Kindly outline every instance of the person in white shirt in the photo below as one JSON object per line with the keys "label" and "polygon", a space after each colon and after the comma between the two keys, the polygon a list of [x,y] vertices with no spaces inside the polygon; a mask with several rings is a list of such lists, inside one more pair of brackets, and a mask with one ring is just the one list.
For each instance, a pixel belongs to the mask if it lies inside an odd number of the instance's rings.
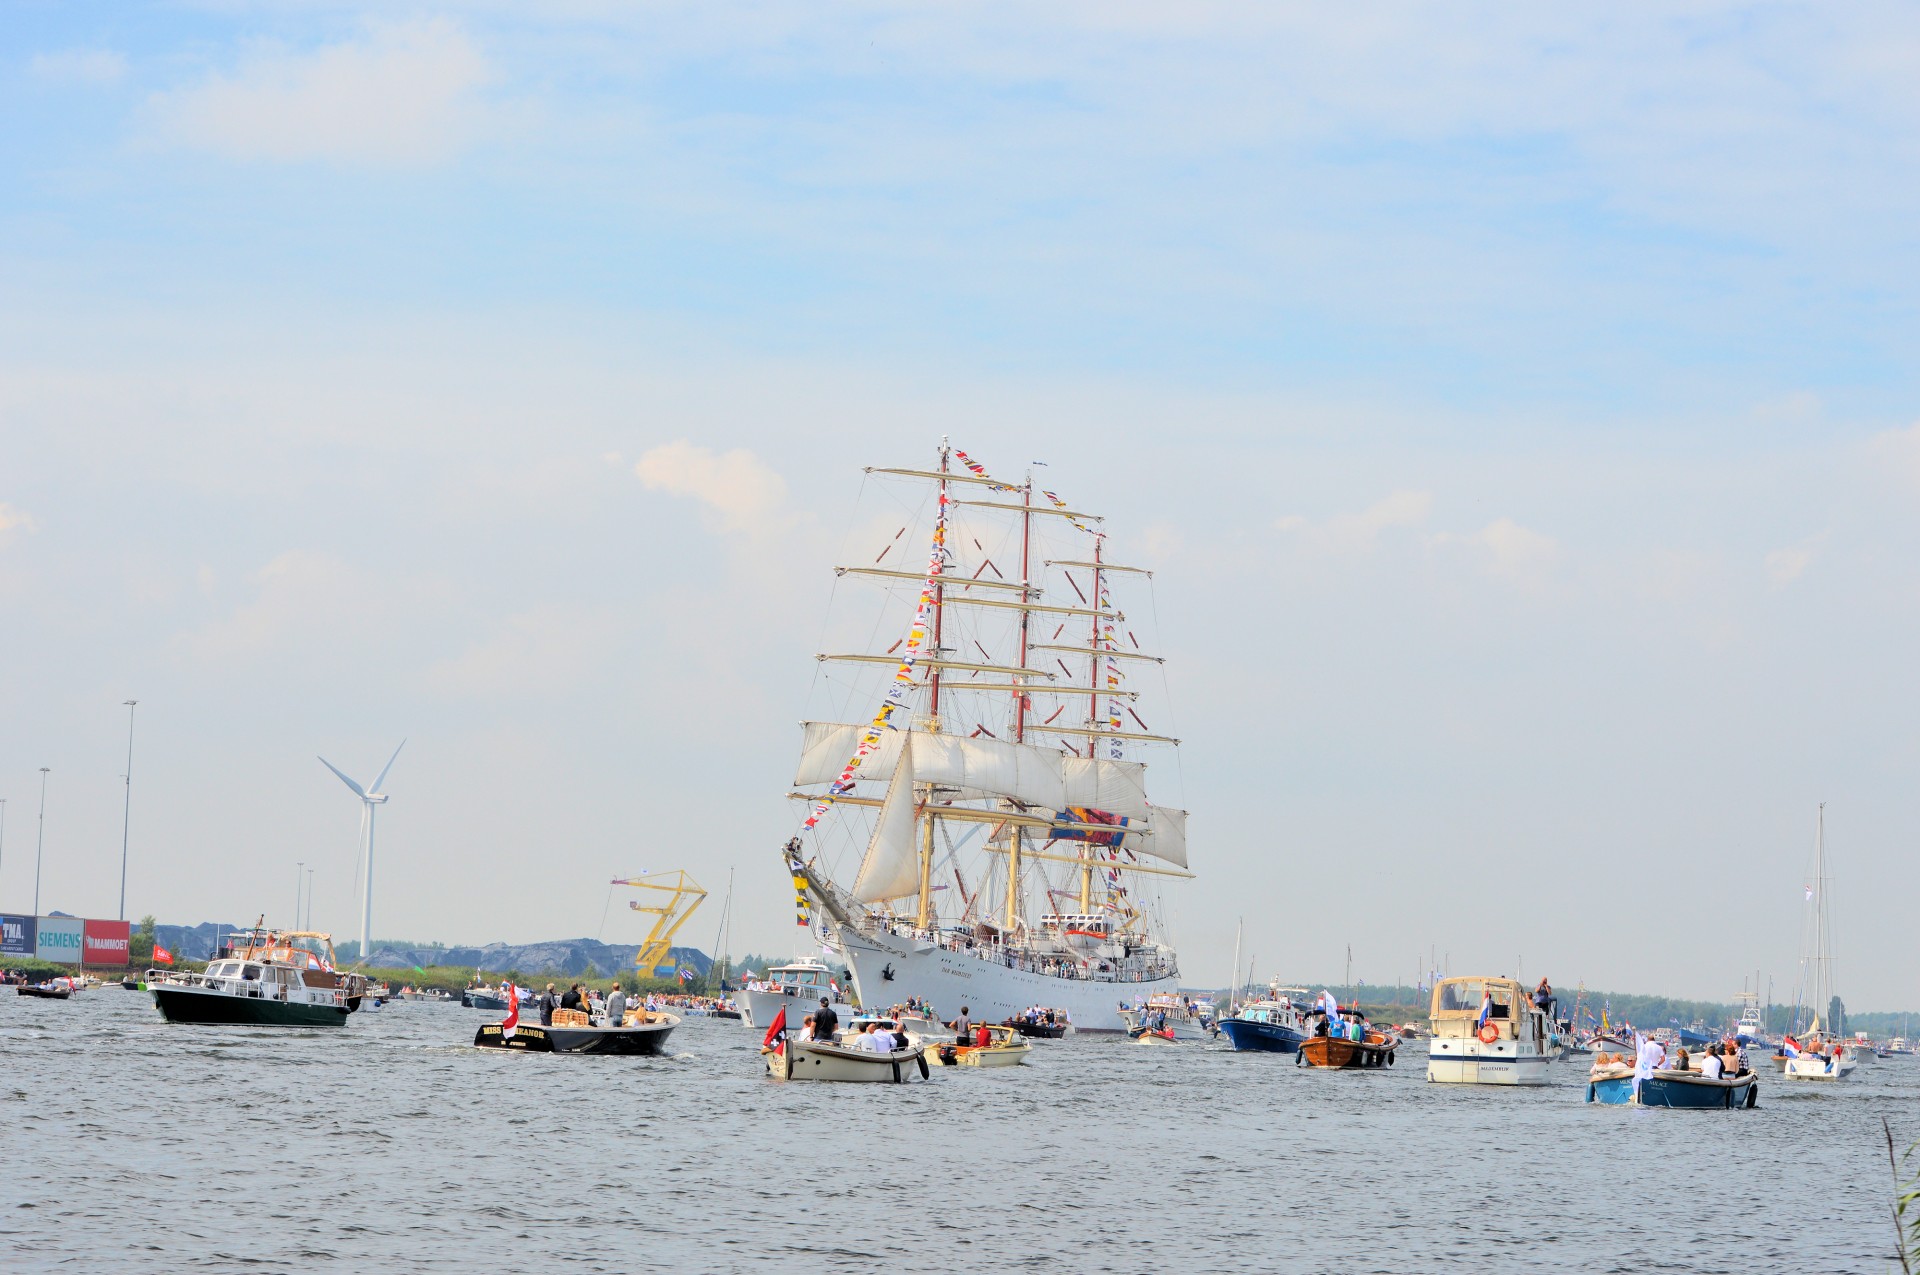
{"label": "person in white shirt", "polygon": [[1721,1058],[1720,1047],[1717,1043],[1710,1046],[1700,1068],[1702,1075],[1708,1078],[1724,1078],[1724,1065]]}
{"label": "person in white shirt", "polygon": [[876,1025],[864,1039],[861,1046],[878,1052],[893,1052],[899,1047],[893,1032],[883,1025]]}

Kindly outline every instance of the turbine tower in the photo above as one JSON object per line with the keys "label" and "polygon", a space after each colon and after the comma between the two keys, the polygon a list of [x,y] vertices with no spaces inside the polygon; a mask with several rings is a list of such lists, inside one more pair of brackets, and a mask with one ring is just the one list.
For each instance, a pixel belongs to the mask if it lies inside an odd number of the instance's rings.
{"label": "turbine tower", "polygon": [[364,788],[321,756],[319,760],[356,794],[362,803],[361,840],[363,894],[360,936],[359,964],[366,965],[370,956],[370,928],[374,834],[374,820],[376,807],[387,802],[388,796],[379,790],[405,742],[404,738],[388,762],[371,785]]}

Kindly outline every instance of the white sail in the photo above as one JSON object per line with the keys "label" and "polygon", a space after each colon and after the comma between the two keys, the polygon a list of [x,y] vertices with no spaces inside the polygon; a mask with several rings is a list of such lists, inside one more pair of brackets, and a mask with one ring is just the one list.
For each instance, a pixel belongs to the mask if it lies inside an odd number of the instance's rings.
{"label": "white sail", "polygon": [[1058,807],[1083,806],[1105,811],[1132,819],[1148,819],[1149,807],[1145,789],[1145,767],[1143,763],[1066,756],[1064,769],[1065,791]]}
{"label": "white sail", "polygon": [[[1052,812],[1080,805],[1140,820],[1150,819],[1143,763],[1077,757],[1050,747],[935,733],[886,731],[875,751],[864,760],[858,776],[869,781],[890,773],[897,765],[903,741],[911,737],[916,780],[961,789],[965,794],[1006,797]],[[806,722],[801,758],[794,782],[796,786],[830,783],[838,778],[866,728],[855,724]]]}
{"label": "white sail", "polygon": [[916,893],[919,887],[919,852],[915,814],[915,770],[912,750],[898,750],[898,758],[887,795],[879,811],[875,829],[851,892],[862,903],[872,903]]}
{"label": "white sail", "polygon": [[[794,782],[796,786],[831,783],[838,779],[848,760],[852,756],[866,727],[852,724],[808,721],[803,723],[804,736],[801,757]],[[905,732],[886,729],[876,750],[863,761],[856,777],[868,780],[889,775],[896,766]]]}
{"label": "white sail", "polygon": [[1009,797],[1031,805],[1057,808],[1065,794],[1063,763],[1068,759],[1057,750],[990,739],[972,739],[954,735],[917,733],[912,738],[915,770],[921,780],[986,795]]}
{"label": "white sail", "polygon": [[1153,835],[1140,837],[1127,837],[1124,842],[1130,850],[1157,858],[1183,868],[1188,867],[1186,827],[1188,811],[1151,805],[1147,823]]}

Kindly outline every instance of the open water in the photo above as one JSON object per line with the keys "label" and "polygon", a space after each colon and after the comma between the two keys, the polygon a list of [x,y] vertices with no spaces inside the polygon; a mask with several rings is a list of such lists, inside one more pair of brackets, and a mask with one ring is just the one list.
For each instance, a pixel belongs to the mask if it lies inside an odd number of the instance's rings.
{"label": "open water", "polygon": [[1758,1110],[1702,1113],[1604,1108],[1583,1103],[1584,1063],[1556,1063],[1557,1084],[1534,1090],[1428,1085],[1417,1049],[1381,1074],[1302,1071],[1287,1057],[1087,1038],[1039,1043],[1028,1067],[992,1072],[934,1070],[932,1082],[901,1087],[780,1083],[764,1079],[755,1033],[732,1020],[687,1019],[668,1058],[604,1059],[505,1054],[471,1048],[474,1028],[494,1015],[444,1005],[397,1003],[326,1031],[168,1026],[144,994],[108,988],[61,1003],[0,995],[0,1271],[671,1271],[844,1270],[1288,1271],[1877,1272],[1896,1269],[1883,1115],[1903,1144],[1920,1137],[1920,1058],[1880,1060],[1835,1087],[1763,1080]]}

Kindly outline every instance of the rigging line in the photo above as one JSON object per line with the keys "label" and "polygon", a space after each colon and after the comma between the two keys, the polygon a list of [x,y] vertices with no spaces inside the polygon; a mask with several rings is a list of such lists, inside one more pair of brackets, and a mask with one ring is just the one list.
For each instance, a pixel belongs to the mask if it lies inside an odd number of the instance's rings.
{"label": "rigging line", "polygon": [[605,928],[613,894],[614,887],[609,885],[602,916],[596,935],[596,941],[604,943],[605,939]]}

